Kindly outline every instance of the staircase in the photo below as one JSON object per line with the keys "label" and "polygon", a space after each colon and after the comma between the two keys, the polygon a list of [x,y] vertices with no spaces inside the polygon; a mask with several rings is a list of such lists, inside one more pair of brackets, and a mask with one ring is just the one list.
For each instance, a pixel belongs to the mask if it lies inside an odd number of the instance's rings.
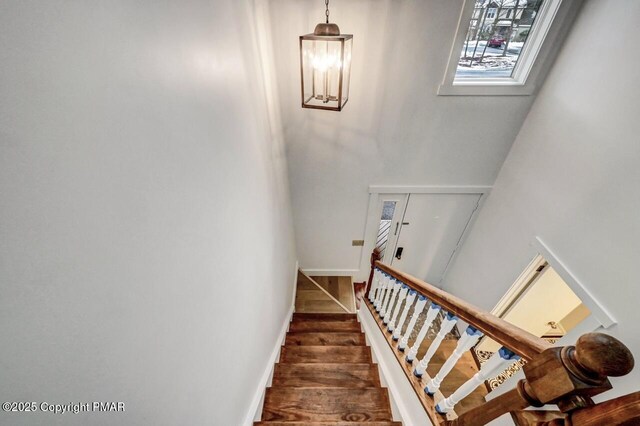
{"label": "staircase", "polygon": [[365,343],[364,335],[354,314],[307,314],[295,314],[281,352],[279,363],[275,365],[272,386],[266,390],[262,419],[254,425],[285,426],[305,425],[372,426],[401,426],[401,422],[393,422],[387,389],[381,386],[377,366],[373,363],[370,350]]}

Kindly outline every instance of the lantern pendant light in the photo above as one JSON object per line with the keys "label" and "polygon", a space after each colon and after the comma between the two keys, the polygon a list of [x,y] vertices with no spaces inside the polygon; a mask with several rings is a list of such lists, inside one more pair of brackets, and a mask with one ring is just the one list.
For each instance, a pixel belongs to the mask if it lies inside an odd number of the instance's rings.
{"label": "lantern pendant light", "polygon": [[326,22],[318,24],[312,34],[300,36],[301,91],[303,108],[309,108],[341,111],[348,101],[352,46],[353,34],[340,34],[340,28],[334,23],[329,23],[329,0],[325,0],[326,12]]}

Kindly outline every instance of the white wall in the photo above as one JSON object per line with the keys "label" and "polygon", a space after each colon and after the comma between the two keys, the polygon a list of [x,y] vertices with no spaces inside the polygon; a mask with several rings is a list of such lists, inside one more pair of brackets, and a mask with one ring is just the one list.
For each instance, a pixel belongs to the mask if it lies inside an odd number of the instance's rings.
{"label": "white wall", "polygon": [[[640,289],[637,257],[640,252],[640,145],[637,138],[640,133],[640,86],[637,81],[640,58],[636,53],[637,19],[640,14],[640,3],[634,0],[591,0],[585,4],[555,65],[524,124],[473,230],[445,280],[445,289],[487,309],[491,309],[536,254],[532,241],[538,235],[583,285],[614,317],[619,324],[605,331],[616,336],[629,346],[636,357],[640,357],[640,328],[638,312]],[[638,390],[640,367],[630,375],[613,381],[614,389],[605,398]],[[611,40],[613,28],[616,40]]]}
{"label": "white wall", "polygon": [[290,305],[296,261],[283,148],[272,138],[254,36],[253,8],[248,1],[227,0],[155,1],[20,1],[2,1],[0,10],[0,401],[44,401],[52,403],[95,401],[124,401],[126,413],[49,415],[0,413],[0,424],[238,425],[244,417]]}
{"label": "white wall", "polygon": [[351,239],[363,239],[368,202],[368,186],[372,184],[403,185],[492,185],[530,106],[533,97],[445,97],[435,95],[444,75],[463,0],[343,0],[330,2],[331,19],[340,25],[342,32],[354,34],[353,56],[350,99],[341,113],[300,108],[300,90],[298,36],[311,32],[324,16],[324,2],[313,0],[271,0],[271,5],[280,99],[284,121],[298,252],[302,267],[313,269],[358,269],[362,247],[351,247]]}

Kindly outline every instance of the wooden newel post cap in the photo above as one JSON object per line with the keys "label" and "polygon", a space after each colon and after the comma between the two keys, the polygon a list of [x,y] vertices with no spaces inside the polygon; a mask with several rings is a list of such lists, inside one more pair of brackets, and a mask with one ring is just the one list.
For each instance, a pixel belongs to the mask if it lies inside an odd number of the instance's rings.
{"label": "wooden newel post cap", "polygon": [[557,404],[561,411],[565,412],[591,403],[589,398],[611,389],[611,384],[607,377],[625,375],[632,370],[634,363],[633,356],[627,347],[614,337],[600,333],[589,333],[580,337],[575,346],[556,347],[548,349],[533,358],[523,369],[533,397],[544,404],[552,403]]}
{"label": "wooden newel post cap", "polygon": [[373,268],[374,266],[376,261],[381,260],[381,253],[379,248],[377,247],[375,247],[372,253],[371,258],[371,264]]}
{"label": "wooden newel post cap", "polygon": [[366,297],[369,297],[369,294],[371,290],[371,286],[373,278],[375,267],[375,262],[381,259],[380,249],[377,247],[375,247],[371,255],[371,259],[370,260],[371,264],[371,268],[365,291]]}
{"label": "wooden newel post cap", "polygon": [[621,342],[617,339],[609,335],[601,333],[588,333],[580,337],[576,343],[573,358],[576,363],[585,370],[597,374],[598,376],[611,377],[623,376],[631,372],[634,366],[634,359],[630,350]]}

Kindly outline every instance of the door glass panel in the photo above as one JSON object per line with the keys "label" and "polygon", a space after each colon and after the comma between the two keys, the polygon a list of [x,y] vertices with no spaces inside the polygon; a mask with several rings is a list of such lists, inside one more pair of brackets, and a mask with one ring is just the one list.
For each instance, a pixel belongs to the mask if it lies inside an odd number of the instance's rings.
{"label": "door glass panel", "polygon": [[382,211],[377,238],[376,246],[380,251],[381,258],[384,258],[384,255],[387,244],[392,221],[395,211],[397,203],[396,201],[384,201]]}

